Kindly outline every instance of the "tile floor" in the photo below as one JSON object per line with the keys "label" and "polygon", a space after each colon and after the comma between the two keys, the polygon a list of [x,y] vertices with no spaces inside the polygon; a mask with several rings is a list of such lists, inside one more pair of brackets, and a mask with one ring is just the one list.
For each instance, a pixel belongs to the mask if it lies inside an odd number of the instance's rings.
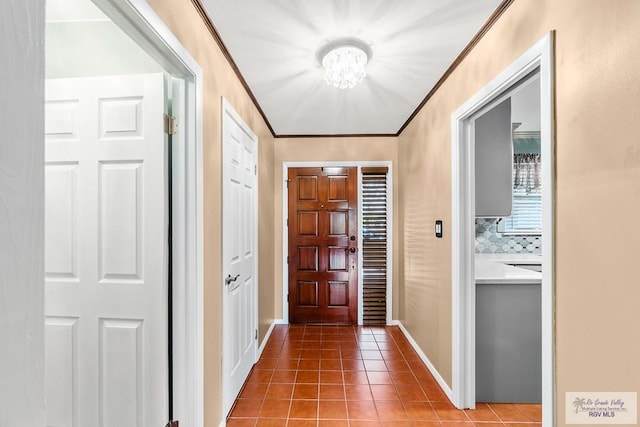
{"label": "tile floor", "polygon": [[458,410],[450,402],[398,327],[384,327],[279,325],[275,328],[258,362],[251,373],[234,405],[227,422],[229,427],[411,427],[541,427],[541,405],[515,404],[478,404],[476,410]]}

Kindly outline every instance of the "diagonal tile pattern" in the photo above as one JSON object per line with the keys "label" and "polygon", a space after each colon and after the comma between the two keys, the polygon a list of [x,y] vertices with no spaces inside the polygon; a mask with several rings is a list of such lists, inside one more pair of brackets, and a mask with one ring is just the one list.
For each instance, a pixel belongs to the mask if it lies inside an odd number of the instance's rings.
{"label": "diagonal tile pattern", "polygon": [[332,325],[279,325],[274,330],[260,358],[246,382],[227,420],[228,427],[493,427],[541,427],[541,405],[521,404],[478,404],[475,410],[459,410],[453,406],[399,328],[395,327],[371,327]]}

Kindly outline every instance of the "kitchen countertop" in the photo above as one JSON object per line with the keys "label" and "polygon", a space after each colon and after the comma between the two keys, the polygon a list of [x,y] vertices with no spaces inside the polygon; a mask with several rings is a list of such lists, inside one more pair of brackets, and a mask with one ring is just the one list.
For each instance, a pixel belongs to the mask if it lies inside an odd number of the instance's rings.
{"label": "kitchen countertop", "polygon": [[476,258],[475,265],[475,280],[476,284],[540,284],[542,279],[542,273],[512,266],[497,262]]}
{"label": "kitchen countertop", "polygon": [[542,258],[541,254],[533,254],[529,253],[523,254],[495,253],[475,253],[476,260],[497,262],[509,264],[513,264],[534,265],[542,263]]}

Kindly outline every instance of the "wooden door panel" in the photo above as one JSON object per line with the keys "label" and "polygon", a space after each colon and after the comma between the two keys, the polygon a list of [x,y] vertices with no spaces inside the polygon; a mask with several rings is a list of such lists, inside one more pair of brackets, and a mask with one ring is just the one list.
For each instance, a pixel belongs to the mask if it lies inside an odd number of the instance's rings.
{"label": "wooden door panel", "polygon": [[338,271],[347,272],[349,267],[348,262],[348,247],[344,246],[331,246],[327,248],[328,250],[328,266],[327,270],[330,272],[334,272]]}
{"label": "wooden door panel", "polygon": [[348,306],[349,302],[348,293],[349,283],[347,282],[329,281],[327,289],[328,293],[327,302],[328,306],[335,307],[342,306],[340,307]]}
{"label": "wooden door panel", "polygon": [[347,201],[348,195],[348,176],[330,176],[328,180],[328,190],[327,201],[332,202],[343,202]]}
{"label": "wooden door panel", "polygon": [[290,168],[289,173],[289,310],[291,323],[321,322],[326,323],[357,323],[357,168]]}
{"label": "wooden door panel", "polygon": [[297,201],[317,201],[318,189],[318,178],[315,176],[304,176],[298,177],[297,188],[297,194],[298,192]]}
{"label": "wooden door panel", "polygon": [[312,211],[303,211],[297,213],[297,222],[298,236],[318,236],[319,232],[319,220],[318,222],[319,213]]}
{"label": "wooden door panel", "polygon": [[332,212],[328,212],[328,218],[329,222],[328,231],[329,236],[348,237],[348,233],[349,211],[334,211]]}
{"label": "wooden door panel", "polygon": [[316,307],[319,305],[318,298],[318,281],[298,281],[297,285],[298,289],[297,296],[297,302],[298,306],[303,307]]}
{"label": "wooden door panel", "polygon": [[297,267],[298,271],[307,271],[318,272],[318,246],[298,246],[298,265]]}

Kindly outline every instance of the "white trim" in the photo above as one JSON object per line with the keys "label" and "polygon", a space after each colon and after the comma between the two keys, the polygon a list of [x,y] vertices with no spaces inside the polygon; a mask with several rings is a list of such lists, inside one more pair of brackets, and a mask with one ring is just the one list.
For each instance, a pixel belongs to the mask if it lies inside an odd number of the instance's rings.
{"label": "white trim", "polygon": [[452,390],[420,347],[408,331],[404,326],[401,321],[397,320],[393,320],[392,324],[399,327],[420,358],[434,377],[445,394],[452,401]]}
{"label": "white trim", "polygon": [[[387,226],[387,268],[386,281],[387,285],[386,292],[386,317],[385,321],[387,325],[391,325],[393,321],[392,317],[393,267],[393,163],[390,161],[385,164],[373,165],[365,165],[363,164],[358,166],[358,190],[362,189],[363,176],[362,171],[362,167],[378,166],[387,167]],[[359,267],[358,274],[358,281],[359,285],[358,298],[358,325],[363,325],[363,269]],[[363,195],[359,190],[358,197],[358,218],[359,222],[358,241],[363,242],[362,228],[363,220]],[[358,265],[363,266],[363,252],[361,249],[358,253]]]}
{"label": "white trim", "polygon": [[259,360],[273,331],[277,325],[286,325],[287,323],[282,319],[274,319],[269,327],[266,334],[259,347],[257,355],[257,360]]}
{"label": "white trim", "polygon": [[542,240],[542,290],[541,295],[542,315],[542,388],[543,392],[542,405],[542,416],[543,426],[549,427],[555,425],[556,404],[555,363],[555,251],[555,200],[555,131],[555,122],[554,93],[555,89],[554,74],[555,67],[554,44],[555,33],[551,32],[544,40],[541,47],[540,76],[542,114],[541,119],[541,157],[548,160],[542,162],[542,207],[542,225],[544,232]]}
{"label": "white trim", "polygon": [[389,162],[388,166],[387,181],[387,277],[386,310],[386,321],[387,325],[391,325],[393,320],[393,268],[394,254],[393,243],[394,235],[393,231],[394,219],[394,201],[393,197],[394,181],[394,176],[393,163]]}
{"label": "white trim", "polygon": [[274,320],[269,327],[266,334],[259,347],[257,351],[257,360],[259,360],[273,331],[276,325],[277,320]]}
{"label": "white trim", "polygon": [[0,76],[0,115],[2,119],[3,135],[0,139],[0,267],[0,332],[2,351],[0,370],[0,424],[4,426],[41,427],[46,425],[45,398],[45,169],[45,6],[43,1],[0,1],[0,51],[4,59]]}
{"label": "white trim", "polygon": [[[253,308],[252,318],[253,328],[258,333],[258,298],[259,280],[258,225],[258,209],[259,181],[257,175],[259,144],[258,137],[240,115],[225,98],[221,96],[221,137],[223,152],[223,165],[221,173],[223,180],[223,195],[224,193],[224,179],[227,169],[225,129],[228,125],[228,119],[234,122],[254,141],[253,160],[256,169],[254,178],[253,209],[252,213],[253,231],[253,246],[254,260],[253,271],[255,275],[253,300],[251,304]],[[228,344],[229,340],[225,326],[225,306],[227,287],[222,284],[220,297],[222,301],[222,373],[222,392],[223,416],[226,417],[226,412],[231,409],[233,401],[237,397],[232,395],[232,399],[227,395],[229,388],[229,375],[232,367],[226,365],[230,362],[225,357],[225,348]],[[220,280],[224,281],[228,267],[225,263],[224,256],[225,247],[224,238],[221,256],[222,267],[222,274]],[[257,335],[254,343],[253,364],[258,360]],[[224,217],[221,226],[220,235],[224,237]],[[229,402],[228,409],[225,405]]]}
{"label": "white trim", "polygon": [[452,401],[459,408],[473,408],[475,403],[475,325],[474,247],[475,233],[473,227],[475,211],[473,172],[473,144],[469,144],[473,137],[472,127],[469,119],[486,105],[539,66],[541,89],[541,117],[543,224],[544,235],[542,253],[543,276],[542,281],[542,387],[543,425],[551,427],[555,418],[554,349],[554,323],[553,302],[554,276],[553,216],[554,208],[553,199],[554,183],[553,178],[554,162],[553,53],[554,33],[547,34],[452,114],[452,317]]}
{"label": "white trim", "polygon": [[202,427],[204,423],[204,356],[203,253],[203,178],[202,157],[203,125],[202,109],[203,105],[203,70],[156,13],[146,0],[93,0],[99,8],[173,76],[185,80],[185,108],[187,117],[183,124],[185,138],[179,149],[174,150],[174,181],[173,185],[174,209],[174,292],[173,296],[174,344],[174,417],[187,426]]}
{"label": "white trim", "polygon": [[282,216],[282,267],[282,318],[285,322],[289,323],[288,291],[288,264],[287,260],[288,256],[288,231],[287,227],[288,211],[288,163],[284,162],[282,165]]}
{"label": "white trim", "polygon": [[168,72],[174,76],[190,77],[196,79],[198,75],[202,78],[202,70],[199,65],[146,0],[90,0],[101,10],[119,27],[141,47]]}
{"label": "white trim", "polygon": [[357,321],[357,325],[363,325],[363,318],[364,314],[363,305],[364,300],[363,285],[363,253],[362,249],[363,245],[363,232],[362,228],[363,220],[363,195],[361,190],[362,188],[363,176],[361,167],[358,167],[357,172],[358,206],[358,233],[357,240],[359,249],[357,253],[358,271],[357,270],[358,276]]}
{"label": "white trim", "polygon": [[[288,168],[293,167],[358,167],[358,191],[361,187],[361,167],[388,167],[387,183],[388,187],[387,228],[388,233],[387,250],[387,324],[390,325],[392,321],[393,273],[393,202],[392,198],[393,190],[393,163],[390,159],[385,161],[343,161],[309,162],[282,162],[282,169],[282,247],[282,305],[282,316],[284,324],[289,322],[289,314],[287,298],[288,290],[288,266],[287,262],[288,252],[288,236],[287,223],[288,207],[287,186]],[[360,326],[363,322],[362,309],[362,269],[358,268],[358,310],[357,321]],[[359,190],[358,197],[358,217],[359,225],[362,225],[362,198]],[[361,247],[362,237],[362,227],[358,226],[358,246]],[[361,251],[359,251],[358,258],[359,265],[362,265]]]}

